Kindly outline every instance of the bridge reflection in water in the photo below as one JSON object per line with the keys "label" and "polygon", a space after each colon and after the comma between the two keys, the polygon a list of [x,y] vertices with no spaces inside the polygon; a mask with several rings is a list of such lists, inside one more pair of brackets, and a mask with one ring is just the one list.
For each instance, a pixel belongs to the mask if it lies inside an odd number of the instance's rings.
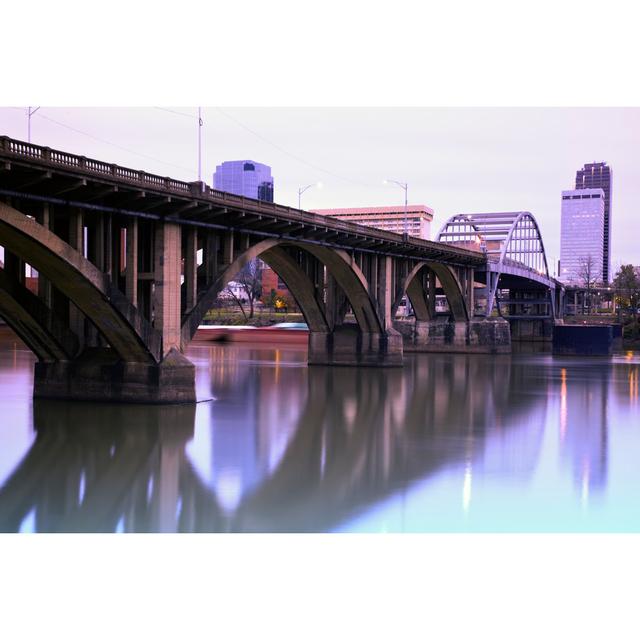
{"label": "bridge reflection in water", "polygon": [[[333,529],[407,487],[448,467],[488,464],[512,474],[499,451],[486,455],[487,436],[509,441],[508,450],[518,449],[518,475],[527,475],[534,467],[540,450],[547,399],[548,374],[523,378],[527,367],[513,367],[509,357],[490,359],[451,355],[411,358],[403,370],[362,369],[297,366],[295,351],[279,364],[280,352],[276,351],[275,364],[260,362],[260,352],[244,352],[244,359],[227,347],[201,350],[211,358],[210,382],[215,401],[196,406],[127,406],[35,401],[33,421],[37,436],[33,445],[0,489],[0,530],[73,531],[325,531]],[[540,425],[536,430],[529,427],[532,420]]]}

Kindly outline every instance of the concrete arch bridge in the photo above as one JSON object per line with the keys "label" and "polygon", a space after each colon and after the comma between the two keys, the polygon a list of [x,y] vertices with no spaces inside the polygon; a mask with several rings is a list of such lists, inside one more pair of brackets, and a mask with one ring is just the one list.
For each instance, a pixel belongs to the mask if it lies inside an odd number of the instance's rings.
{"label": "concrete arch bridge", "polygon": [[[308,363],[327,365],[401,366],[404,339],[394,326],[395,314],[405,294],[411,299],[417,321],[404,343],[426,349],[442,345],[462,349],[494,351],[510,349],[507,322],[473,318],[476,274],[487,270],[487,256],[476,246],[465,247],[417,239],[215,190],[201,182],[184,182],[0,136],[0,244],[5,255],[0,276],[0,314],[37,356],[34,391],[37,397],[144,402],[191,402],[195,400],[194,367],[183,354],[217,295],[248,261],[258,257],[274,268],[290,290],[310,327]],[[447,296],[448,322],[436,322],[435,303],[438,295]]]}

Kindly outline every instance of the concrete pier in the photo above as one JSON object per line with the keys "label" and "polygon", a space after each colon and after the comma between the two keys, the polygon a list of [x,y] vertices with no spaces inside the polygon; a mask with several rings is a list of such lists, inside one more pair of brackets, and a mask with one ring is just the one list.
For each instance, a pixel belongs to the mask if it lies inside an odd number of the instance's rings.
{"label": "concrete pier", "polygon": [[528,342],[552,342],[554,330],[554,320],[551,318],[534,318],[530,319],[522,318],[509,319],[511,331],[511,340],[515,342],[517,341]]}
{"label": "concrete pier", "polygon": [[402,335],[393,328],[384,333],[361,333],[356,326],[343,325],[328,333],[309,332],[308,365],[356,366],[401,367],[403,362],[403,344]]}
{"label": "concrete pier", "polygon": [[34,376],[34,397],[51,399],[160,404],[171,403],[191,403],[196,401],[195,386],[195,366],[176,349],[172,349],[159,364],[120,361],[107,349],[94,349],[87,351],[74,361],[36,362]]}
{"label": "concrete pier", "polygon": [[509,325],[505,320],[499,319],[460,321],[437,320],[423,321],[418,321],[414,323],[398,322],[394,326],[402,333],[404,350],[408,352],[452,352],[501,354],[511,352],[511,343]]}

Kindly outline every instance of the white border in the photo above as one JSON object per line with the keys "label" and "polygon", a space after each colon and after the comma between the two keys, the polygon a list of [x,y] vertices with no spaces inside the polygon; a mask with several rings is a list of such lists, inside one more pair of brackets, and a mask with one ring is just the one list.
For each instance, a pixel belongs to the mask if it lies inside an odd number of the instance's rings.
{"label": "white border", "polygon": [[[179,104],[324,106],[637,105],[640,101],[637,78],[637,23],[627,12],[631,3],[579,1],[521,3],[497,0],[425,3],[419,8],[404,0],[389,3],[326,0],[322,3],[271,1],[158,3],[112,0],[108,3],[30,1],[2,5],[3,56],[0,104],[105,105]],[[2,536],[0,543],[2,634],[8,638],[210,638],[463,638],[628,638],[637,629],[635,577],[638,571],[637,536],[199,536]]]}

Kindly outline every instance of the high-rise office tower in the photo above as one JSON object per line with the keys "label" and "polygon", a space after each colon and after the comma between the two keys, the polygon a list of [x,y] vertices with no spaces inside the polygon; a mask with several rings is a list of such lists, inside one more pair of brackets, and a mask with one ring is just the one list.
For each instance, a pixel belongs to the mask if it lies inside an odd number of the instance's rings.
{"label": "high-rise office tower", "polygon": [[585,164],[583,168],[577,171],[576,176],[575,189],[596,189],[601,188],[604,192],[604,234],[603,247],[602,280],[605,284],[609,283],[612,276],[611,269],[611,241],[612,227],[611,212],[612,190],[612,172],[610,167],[608,167],[606,162]]}
{"label": "high-rise office tower", "polygon": [[249,160],[241,160],[237,161],[226,161],[216,167],[216,171],[213,176],[214,188],[223,191],[269,202],[273,202],[274,196],[273,180],[270,167],[266,165]]}
{"label": "high-rise office tower", "polygon": [[562,191],[561,228],[560,270],[559,278],[562,282],[582,286],[587,284],[586,279],[590,280],[590,286],[595,281],[601,281],[604,250],[604,205],[605,197],[604,190],[599,188]]}

